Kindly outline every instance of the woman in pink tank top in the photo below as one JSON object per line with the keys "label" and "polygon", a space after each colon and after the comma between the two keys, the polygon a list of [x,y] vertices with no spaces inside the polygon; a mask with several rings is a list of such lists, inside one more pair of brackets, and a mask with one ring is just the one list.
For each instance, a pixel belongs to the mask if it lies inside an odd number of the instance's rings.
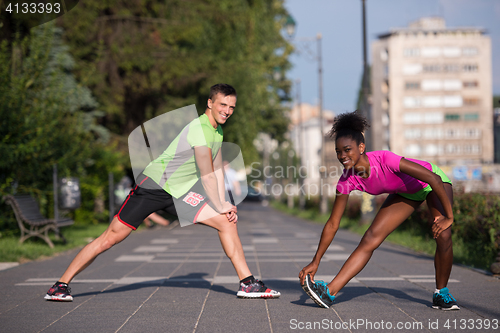
{"label": "woman in pink tank top", "polygon": [[[451,226],[453,222],[453,192],[451,182],[441,170],[428,162],[404,158],[388,151],[366,152],[363,133],[369,125],[365,118],[356,111],[338,115],[330,133],[335,139],[337,158],[344,167],[344,171],[337,185],[337,193],[331,215],[324,227],[316,253],[311,263],[302,269],[299,276],[303,289],[320,307],[330,307],[333,303],[336,295],[347,283],[363,269],[370,259],[374,250],[378,248],[385,238],[410,216],[425,199],[429,209],[429,219],[432,224],[432,233],[437,245],[434,262],[435,270],[436,290],[433,295],[432,308],[447,310],[459,310],[456,301],[449,292],[447,285],[452,268],[453,256]],[[373,194],[390,193],[376,215],[371,225],[365,233],[359,244],[330,283],[314,280],[321,258],[329,247],[339,227],[340,221],[346,207],[349,194],[353,190],[358,190]]]}

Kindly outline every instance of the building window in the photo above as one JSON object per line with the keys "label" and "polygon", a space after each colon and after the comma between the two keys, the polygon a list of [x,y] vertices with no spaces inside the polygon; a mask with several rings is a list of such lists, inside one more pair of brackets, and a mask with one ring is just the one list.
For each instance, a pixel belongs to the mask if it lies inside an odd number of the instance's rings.
{"label": "building window", "polygon": [[476,138],[480,138],[481,134],[481,130],[477,128],[468,128],[464,130],[464,136],[467,138],[472,138],[472,139]]}
{"label": "building window", "polygon": [[403,102],[404,107],[407,108],[415,108],[420,106],[421,104],[421,99],[416,97],[404,97]]}
{"label": "building window", "polygon": [[458,107],[462,107],[463,105],[463,100],[461,96],[452,95],[448,95],[443,97],[443,106],[445,107],[449,107],[453,108]]}
{"label": "building window", "polygon": [[464,105],[471,106],[476,106],[480,104],[480,99],[478,98],[464,98],[463,101],[464,101]]}
{"label": "building window", "polygon": [[432,108],[441,107],[442,103],[442,99],[441,96],[428,96],[423,98],[423,102],[422,103],[424,107],[428,108]]}
{"label": "building window", "polygon": [[462,88],[462,82],[459,80],[444,80],[443,85],[444,90],[448,91],[459,90]]}
{"label": "building window", "polygon": [[440,72],[441,70],[441,66],[438,64],[427,64],[423,66],[423,71],[428,73],[431,72]]}
{"label": "building window", "polygon": [[438,139],[442,138],[442,129],[440,128],[426,128],[423,133],[424,140],[425,139]]}
{"label": "building window", "polygon": [[439,80],[422,80],[421,87],[422,85],[422,90],[426,91],[430,91],[441,90],[442,88],[442,82]]}
{"label": "building window", "polygon": [[383,98],[385,99],[382,99],[381,104],[382,109],[384,110],[388,110],[389,106],[389,100],[387,98]]}
{"label": "building window", "polygon": [[381,91],[383,94],[387,94],[389,90],[389,88],[387,83],[388,82],[384,80],[383,82],[382,80],[381,87]]}
{"label": "building window", "polygon": [[466,47],[462,49],[462,52],[464,56],[474,56],[478,54],[478,49],[475,47]]}
{"label": "building window", "polygon": [[472,81],[464,81],[463,83],[463,87],[466,88],[474,88],[478,87],[478,81],[474,81],[476,80]]}
{"label": "building window", "polygon": [[403,66],[403,74],[408,75],[414,75],[422,72],[422,65],[420,64],[408,64]]}
{"label": "building window", "polygon": [[463,146],[464,155],[465,154],[479,154],[481,149],[480,150],[480,145],[475,144],[471,145],[467,144]]}
{"label": "building window", "polygon": [[408,140],[412,140],[419,139],[421,136],[421,130],[417,128],[411,128],[405,130],[405,138]]}
{"label": "building window", "polygon": [[443,67],[443,71],[446,72],[450,73],[451,72],[459,72],[460,68],[459,65],[455,64],[445,64]]}
{"label": "building window", "polygon": [[403,122],[406,124],[421,124],[422,122],[422,115],[418,113],[405,113],[403,117]]}
{"label": "building window", "polygon": [[443,55],[446,57],[458,57],[461,55],[461,51],[459,47],[444,47],[442,51],[443,51]]}
{"label": "building window", "polygon": [[460,119],[460,115],[458,114],[446,114],[445,117],[445,121],[459,121]]}
{"label": "building window", "polygon": [[404,56],[407,57],[418,57],[420,54],[420,49],[418,48],[405,48],[403,52]]}
{"label": "building window", "polygon": [[408,90],[419,90],[420,88],[420,83],[416,81],[407,81],[405,84],[405,89]]}
{"label": "building window", "polygon": [[421,148],[419,145],[415,144],[411,144],[406,146],[404,151],[406,156],[420,156],[421,152]]}
{"label": "building window", "polygon": [[386,61],[388,60],[388,50],[386,49],[382,49],[380,52],[380,56],[381,60],[385,62]]}
{"label": "building window", "polygon": [[467,121],[478,121],[479,119],[479,114],[477,113],[465,113],[464,116],[464,120]]}
{"label": "building window", "polygon": [[446,153],[451,154],[456,154],[460,153],[460,146],[453,144],[447,144],[446,147]]}
{"label": "building window", "polygon": [[457,129],[453,128],[449,128],[445,130],[445,137],[449,139],[456,139],[460,137],[460,131]]}
{"label": "building window", "polygon": [[427,144],[425,148],[425,155],[428,156],[434,156],[438,155],[439,151],[439,149],[437,145],[433,144]]}
{"label": "building window", "polygon": [[439,112],[435,112],[431,113],[428,113],[424,114],[424,122],[427,124],[439,124],[444,122],[444,120],[443,113]]}
{"label": "building window", "polygon": [[466,72],[477,72],[478,70],[478,65],[476,64],[464,64],[463,67],[463,71]]}
{"label": "building window", "polygon": [[432,58],[435,57],[439,57],[441,54],[441,49],[438,47],[423,47],[421,51],[421,55],[424,57]]}

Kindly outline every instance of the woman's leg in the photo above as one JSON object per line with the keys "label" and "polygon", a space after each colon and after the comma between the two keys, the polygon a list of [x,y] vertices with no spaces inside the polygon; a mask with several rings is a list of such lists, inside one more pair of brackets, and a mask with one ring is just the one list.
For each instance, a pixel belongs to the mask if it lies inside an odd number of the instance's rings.
{"label": "woman's leg", "polygon": [[[144,221],[148,227],[152,224],[151,223],[149,220],[153,221],[153,222],[163,226],[168,226],[170,223],[170,221],[164,218],[160,215],[155,212],[154,212],[150,214]],[[148,222],[146,222],[147,220]],[[149,222],[149,224],[147,223]]]}
{"label": "woman's leg", "polygon": [[[452,239],[451,226],[448,229],[444,230],[436,240],[436,249],[434,262],[436,275],[435,274],[436,282],[436,288],[441,289],[446,287],[450,276],[453,262],[453,256]],[[426,199],[430,214],[429,219],[429,223],[433,223],[435,217],[441,216],[445,214],[440,201],[435,193],[431,192]],[[445,183],[444,187],[451,204],[453,205],[453,190],[451,184]]]}
{"label": "woman's leg", "polygon": [[328,285],[331,294],[335,295],[356,275],[365,267],[373,253],[391,232],[395,230],[402,222],[406,220],[421,203],[416,201],[410,200],[402,197],[396,194],[390,194],[375,217],[371,225],[362,238],[359,245],[353,252],[344,264],[339,272],[336,276]]}

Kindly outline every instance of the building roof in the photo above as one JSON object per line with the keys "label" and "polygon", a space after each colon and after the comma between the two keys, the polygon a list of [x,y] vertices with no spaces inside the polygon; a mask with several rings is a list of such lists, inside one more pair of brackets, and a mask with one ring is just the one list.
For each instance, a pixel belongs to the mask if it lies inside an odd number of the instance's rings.
{"label": "building roof", "polygon": [[378,35],[378,38],[381,39],[387,38],[393,35],[412,33],[413,34],[417,34],[421,32],[434,34],[446,32],[455,32],[478,33],[482,34],[487,33],[485,29],[481,27],[456,27],[448,28],[446,27],[444,19],[440,17],[425,17],[410,23],[408,27],[391,28],[389,32],[386,32]]}

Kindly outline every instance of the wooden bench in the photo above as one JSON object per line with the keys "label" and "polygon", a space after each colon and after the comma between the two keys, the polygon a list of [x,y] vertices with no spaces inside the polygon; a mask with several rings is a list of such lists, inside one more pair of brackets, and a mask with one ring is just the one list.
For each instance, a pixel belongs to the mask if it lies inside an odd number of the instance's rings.
{"label": "wooden bench", "polygon": [[19,242],[22,243],[27,239],[33,236],[41,237],[52,249],[54,246],[47,233],[51,230],[66,243],[66,240],[59,231],[59,227],[72,225],[74,221],[68,218],[57,219],[57,223],[54,219],[48,219],[41,215],[37,201],[30,195],[8,195],[4,197],[6,203],[11,205],[13,209],[19,226],[21,231],[21,237]]}

